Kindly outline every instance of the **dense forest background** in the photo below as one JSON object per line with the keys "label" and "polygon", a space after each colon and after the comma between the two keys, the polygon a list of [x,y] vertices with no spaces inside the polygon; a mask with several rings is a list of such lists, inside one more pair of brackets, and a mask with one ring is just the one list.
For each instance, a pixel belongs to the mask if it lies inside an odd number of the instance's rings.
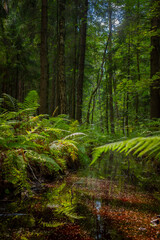
{"label": "dense forest background", "polygon": [[136,125],[145,125],[149,118],[160,118],[160,110],[159,106],[160,102],[160,81],[159,77],[160,63],[160,38],[159,34],[160,18],[159,14],[160,6],[160,1],[156,0],[149,1],[139,0],[124,0],[120,1],[116,0],[108,0],[104,1],[98,0],[69,1],[61,0],[54,1],[46,0],[26,0],[22,1],[4,0],[0,4],[0,94],[6,93],[22,102],[29,91],[36,90],[40,97],[40,102],[39,113],[54,115],[63,114],[67,114],[71,119],[75,119],[82,123],[90,123],[101,127],[101,130],[110,133],[121,132],[126,136],[135,129]]}

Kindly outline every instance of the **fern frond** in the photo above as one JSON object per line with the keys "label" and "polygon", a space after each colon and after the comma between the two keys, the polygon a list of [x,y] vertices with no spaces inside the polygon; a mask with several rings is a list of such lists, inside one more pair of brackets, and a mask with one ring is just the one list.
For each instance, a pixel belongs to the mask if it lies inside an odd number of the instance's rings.
{"label": "fern frond", "polygon": [[19,150],[10,150],[5,153],[6,154],[6,158],[4,159],[3,168],[4,171],[8,181],[15,185],[18,189],[20,192],[24,187],[28,188],[29,186],[28,182],[27,181],[27,175],[26,168],[27,164],[23,157],[20,153]]}
{"label": "fern frond", "polygon": [[27,150],[25,154],[26,158],[30,160],[30,161],[34,161],[45,165],[49,170],[53,170],[57,172],[62,169],[61,168],[58,164],[57,164],[55,160],[47,155],[43,154],[40,154],[32,150]]}
{"label": "fern frond", "polygon": [[58,222],[55,221],[51,222],[43,222],[41,223],[43,227],[46,227],[49,228],[47,227],[52,228],[56,228],[60,226],[62,226],[66,223],[64,222]]}
{"label": "fern frond", "polygon": [[111,150],[112,151],[117,151],[121,153],[124,152],[127,156],[130,152],[131,153],[134,155],[138,155],[138,157],[147,156],[151,156],[151,155],[156,158],[159,158],[160,156],[160,137],[158,136],[153,136],[149,137],[139,137],[128,140],[121,141],[108,144],[95,148],[93,154],[93,161],[92,159],[91,165],[100,157],[102,153],[105,153]]}
{"label": "fern frond", "polygon": [[66,139],[75,137],[80,136],[88,136],[86,134],[79,132],[75,133],[73,133],[63,138],[63,140],[67,140]]}
{"label": "fern frond", "polygon": [[76,145],[76,142],[72,140],[65,140],[61,139],[63,140],[58,140],[51,143],[50,145],[50,149],[53,150],[53,149],[59,151],[61,151],[62,154],[64,151],[64,153],[69,155],[74,162],[77,159],[78,149]]}
{"label": "fern frond", "polygon": [[4,93],[3,94],[4,101],[7,105],[7,106],[11,108],[12,110],[17,111],[18,109],[18,101],[14,98],[8,94]]}
{"label": "fern frond", "polygon": [[39,102],[38,104],[39,98],[38,93],[34,90],[33,90],[29,92],[26,97],[23,103],[19,103],[19,105],[21,109],[27,111],[25,110],[30,111],[36,110],[39,106]]}
{"label": "fern frond", "polygon": [[69,131],[62,129],[56,128],[46,127],[44,130],[47,132],[59,133],[64,132],[69,132]]}

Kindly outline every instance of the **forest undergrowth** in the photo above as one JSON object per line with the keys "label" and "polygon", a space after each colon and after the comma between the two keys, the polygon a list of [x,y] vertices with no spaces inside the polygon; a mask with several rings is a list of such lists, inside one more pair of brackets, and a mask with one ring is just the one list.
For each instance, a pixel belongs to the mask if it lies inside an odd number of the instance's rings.
{"label": "forest undergrowth", "polygon": [[[24,191],[31,191],[31,187],[34,182],[41,184],[45,179],[51,181],[68,173],[68,170],[76,170],[80,167],[91,165],[103,158],[106,152],[110,152],[104,165],[108,165],[111,161],[115,167],[114,175],[123,174],[129,177],[133,184],[138,184],[149,190],[151,189],[158,190],[160,180],[159,175],[159,153],[160,145],[158,128],[159,129],[160,121],[145,122],[137,127],[132,132],[130,138],[127,138],[118,132],[118,134],[107,134],[95,125],[88,125],[84,124],[80,125],[78,121],[70,120],[67,115],[51,116],[44,114],[37,115],[39,97],[36,91],[30,91],[23,103],[19,103],[16,99],[4,93],[1,99],[0,130],[0,157],[1,171],[0,175],[1,193],[1,198],[12,193],[17,194]],[[114,162],[112,154],[113,150],[124,154]]]}

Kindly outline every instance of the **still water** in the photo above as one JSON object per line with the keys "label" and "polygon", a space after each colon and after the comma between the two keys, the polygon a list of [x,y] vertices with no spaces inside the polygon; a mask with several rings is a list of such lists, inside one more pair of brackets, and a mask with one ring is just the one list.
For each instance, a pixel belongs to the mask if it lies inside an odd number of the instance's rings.
{"label": "still water", "polygon": [[138,192],[135,187],[128,185],[123,179],[115,180],[106,178],[103,174],[93,170],[93,167],[68,176],[55,182],[43,183],[39,186],[34,183],[33,192],[31,196],[26,190],[19,196],[12,198],[5,198],[0,201],[0,240],[12,239],[17,240],[35,239],[46,240],[54,239],[59,240],[118,240],[133,239],[137,240],[160,239],[159,231],[160,233],[159,225],[155,227],[151,226],[151,220],[155,218],[160,212],[159,202],[155,201],[154,197],[146,193]]}

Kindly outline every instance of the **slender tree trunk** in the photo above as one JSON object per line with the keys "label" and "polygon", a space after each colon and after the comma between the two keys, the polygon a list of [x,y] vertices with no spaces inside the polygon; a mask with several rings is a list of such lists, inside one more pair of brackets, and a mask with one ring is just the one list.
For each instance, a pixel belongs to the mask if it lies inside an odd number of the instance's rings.
{"label": "slender tree trunk", "polygon": [[64,0],[59,0],[59,61],[58,76],[60,95],[60,114],[66,114],[67,106],[66,89],[65,71],[65,7],[66,1]]}
{"label": "slender tree trunk", "polygon": [[[115,111],[117,121],[119,118],[119,113],[117,100],[115,97]],[[114,76],[113,79],[113,84],[114,94],[116,97],[117,87],[116,79]]]}
{"label": "slender tree trunk", "polygon": [[111,1],[109,0],[109,30],[109,36],[110,34],[109,43],[109,51],[108,55],[109,67],[109,78],[108,85],[109,97],[109,101],[110,117],[111,133],[115,134],[114,125],[114,117],[113,100],[112,85],[113,77],[113,70],[112,63],[113,65],[112,54],[112,10]]}
{"label": "slender tree trunk", "polygon": [[[136,123],[138,123],[138,119],[139,109],[139,96],[137,90],[136,92],[136,105],[135,103],[136,111],[136,115],[135,119]],[[139,58],[140,56],[139,49],[137,49],[137,67],[138,79],[139,83],[141,79],[140,74],[140,63]]]}
{"label": "slender tree trunk", "polygon": [[[16,90],[15,95],[16,99],[20,102],[22,102],[23,98],[23,88],[22,79],[19,69],[19,64],[16,68],[16,77],[15,81],[16,83],[16,87],[15,92]],[[17,55],[17,62],[21,61],[20,60],[20,57],[18,53]],[[19,50],[18,48],[17,50]]]}
{"label": "slender tree trunk", "polygon": [[126,116],[125,123],[125,127],[127,131],[127,136],[129,136],[129,110],[128,112],[129,108],[129,94],[127,91],[126,96]]}
{"label": "slender tree trunk", "polygon": [[87,20],[88,4],[88,0],[84,0],[83,5],[83,15],[81,19],[80,36],[80,48],[79,65],[79,74],[77,84],[77,105],[76,118],[81,124],[82,120],[82,110],[83,96],[83,92],[84,74],[84,70],[85,58],[86,46],[86,42],[87,24]]}
{"label": "slender tree trunk", "polygon": [[[129,93],[127,90],[126,97],[126,120],[125,125],[127,132],[127,136],[129,136]],[[128,51],[128,59],[127,68],[128,74],[127,72],[128,76],[128,82],[130,79],[130,57],[131,59],[130,52],[130,34],[129,32],[129,36]]]}
{"label": "slender tree trunk", "polygon": [[92,115],[91,124],[93,124],[94,114],[94,113],[96,102],[95,96],[94,95],[93,102]]}
{"label": "slender tree trunk", "polygon": [[51,113],[51,116],[54,111],[56,107],[55,103],[56,104],[55,98],[56,94],[56,74],[57,76],[56,71],[56,64],[57,62],[55,56],[54,57],[52,65],[53,64],[52,82],[51,87],[51,98],[50,102],[51,100],[51,104],[50,115]]}
{"label": "slender tree trunk", "polygon": [[[150,89],[150,98],[151,96],[150,105],[150,117],[153,118],[160,118],[160,38],[159,34],[160,28],[160,1],[158,0],[152,0],[153,14],[152,20],[151,21],[151,25],[153,33],[152,37],[151,38],[151,44],[152,48],[151,55],[151,79],[153,80]],[[153,79],[154,76],[154,81]]]}
{"label": "slender tree trunk", "polygon": [[48,0],[42,0],[42,4],[41,23],[41,47],[40,54],[41,72],[40,91],[40,110],[39,108],[40,113],[47,113],[48,111],[48,84],[49,80],[48,73],[48,53],[47,34],[48,16],[47,6],[48,8]]}
{"label": "slender tree trunk", "polygon": [[103,102],[101,98],[101,88],[99,88],[98,91],[98,99],[99,103],[100,117],[100,121],[101,125],[100,123],[101,127],[103,133],[104,132],[103,125],[104,120],[103,119],[103,106],[102,108]]}
{"label": "slender tree trunk", "polygon": [[104,69],[104,65],[106,57],[106,53],[107,49],[110,39],[111,35],[110,37],[110,34],[109,34],[107,42],[105,46],[105,47],[102,60],[100,71],[101,71],[100,73],[100,77],[99,75],[99,71],[98,74],[97,81],[97,85],[91,94],[88,106],[87,117],[87,123],[89,123],[90,109],[91,104],[92,100],[97,92],[98,88],[99,88],[103,77]]}
{"label": "slender tree trunk", "polygon": [[[137,0],[137,35],[138,39],[136,52],[137,58],[137,69],[138,77],[138,81],[139,83],[141,79],[140,70],[140,52],[139,48],[140,46],[139,39],[140,31],[139,27],[140,21],[140,14],[139,12],[140,4],[139,0]],[[136,102],[135,106],[136,108],[136,113],[135,122],[138,123],[138,119],[139,107],[139,98],[137,90],[136,91],[136,100],[135,98]]]}
{"label": "slender tree trunk", "polygon": [[125,132],[126,134],[125,126],[126,112],[126,97],[124,92],[123,101],[123,115],[122,128],[123,134],[126,135]]}
{"label": "slender tree trunk", "polygon": [[107,82],[108,79],[106,79],[106,111],[105,115],[106,129],[108,134],[109,132],[109,103],[108,88],[108,82],[107,84],[108,80]]}

